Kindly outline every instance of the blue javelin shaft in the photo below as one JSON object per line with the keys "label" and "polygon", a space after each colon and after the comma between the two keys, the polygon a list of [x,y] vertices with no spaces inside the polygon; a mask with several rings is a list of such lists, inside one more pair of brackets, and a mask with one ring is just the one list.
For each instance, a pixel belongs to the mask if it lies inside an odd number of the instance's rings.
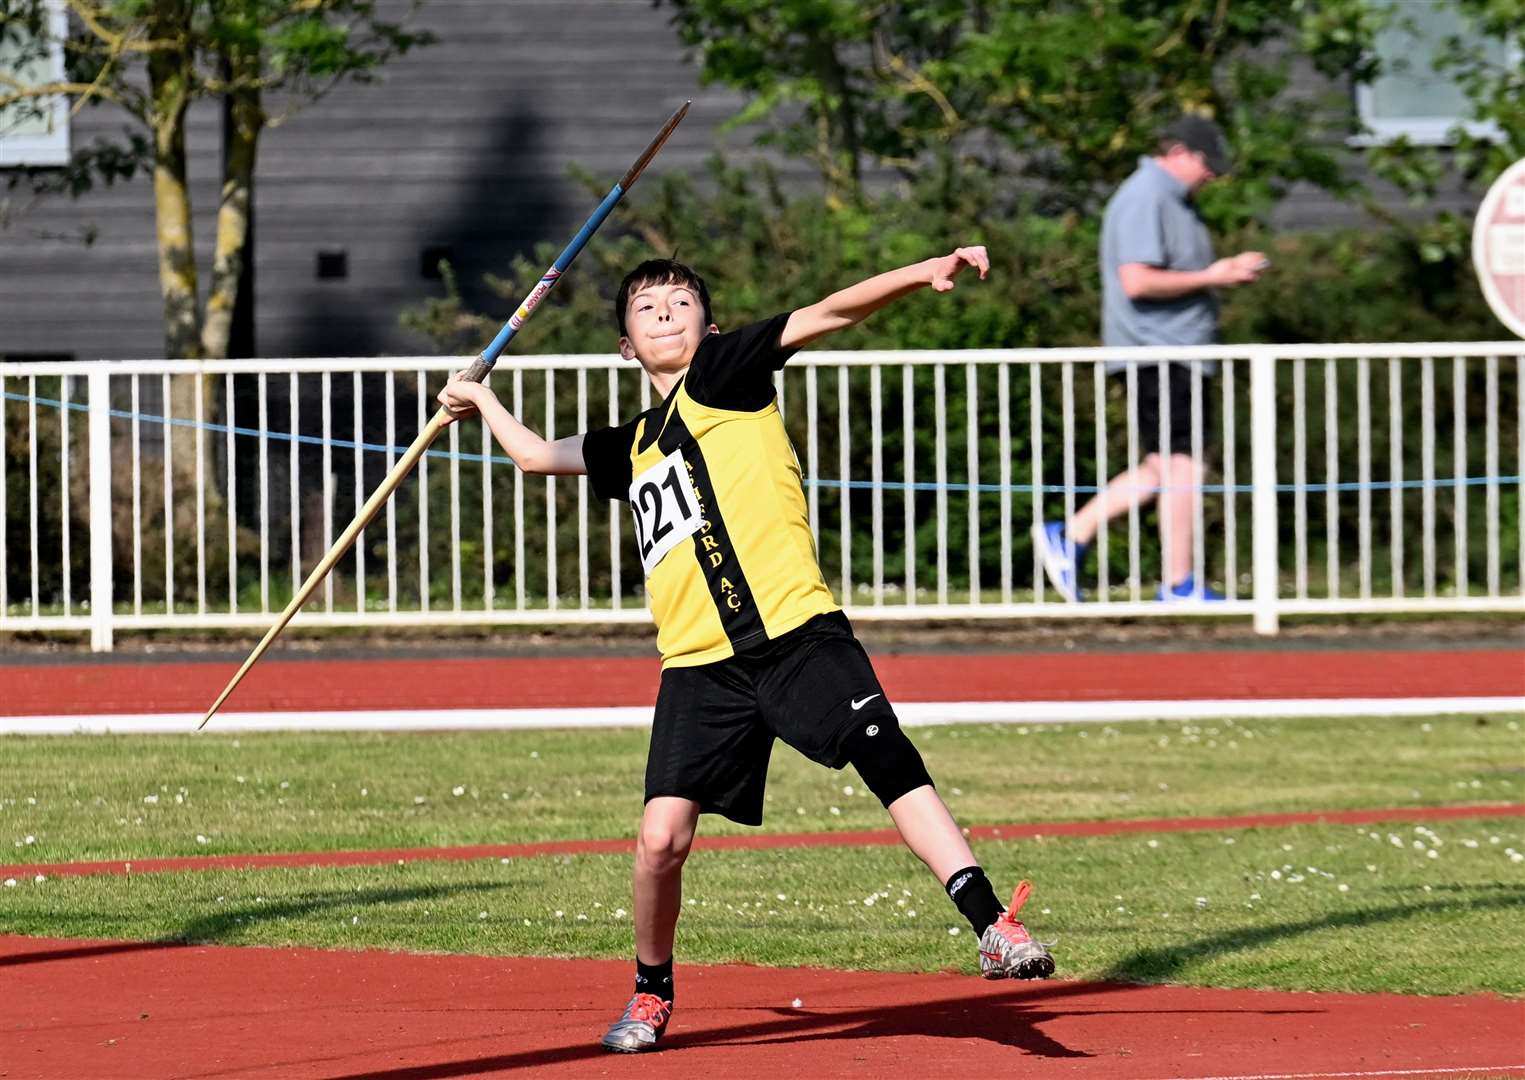
{"label": "blue javelin shaft", "polygon": [[624,188],[617,182],[571,241],[567,245],[493,340],[480,355],[480,360],[491,368],[522,325],[570,265],[625,193]]}
{"label": "blue javelin shaft", "polygon": [[463,379],[480,382],[486,377],[508,344],[560,278],[665,142],[690,107],[691,102],[685,102],[672,116],[625,175],[615,184],[492,341],[461,375]]}

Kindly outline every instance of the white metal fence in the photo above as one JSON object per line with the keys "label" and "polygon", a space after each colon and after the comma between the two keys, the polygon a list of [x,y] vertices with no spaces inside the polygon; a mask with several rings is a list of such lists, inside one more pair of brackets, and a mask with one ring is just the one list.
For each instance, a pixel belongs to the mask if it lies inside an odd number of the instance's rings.
{"label": "white metal fence", "polygon": [[[1034,523],[1061,518],[1158,443],[1130,409],[1138,378],[1104,373],[1115,349],[802,353],[778,376],[779,400],[803,469],[823,571],[855,619],[1208,615],[1249,617],[1266,633],[1287,613],[1525,611],[1520,489],[1525,467],[1525,343],[1133,349],[1134,373],[1176,360],[1190,369],[1193,450],[1208,468],[1194,505],[1193,569],[1228,597],[1223,603],[1170,605],[1153,602],[1161,555],[1147,506],[1104,527],[1082,574],[1089,602],[1069,605],[1047,586],[1029,534]],[[400,359],[0,364],[0,630],[89,630],[95,649],[110,649],[116,629],[265,627],[434,409],[434,394],[458,359]],[[593,500],[585,478],[526,478],[496,451],[483,424],[454,425],[297,619],[315,627],[643,621],[640,569],[622,506]],[[510,409],[551,438],[626,418],[653,398],[636,366],[604,355],[504,359],[492,383]]]}

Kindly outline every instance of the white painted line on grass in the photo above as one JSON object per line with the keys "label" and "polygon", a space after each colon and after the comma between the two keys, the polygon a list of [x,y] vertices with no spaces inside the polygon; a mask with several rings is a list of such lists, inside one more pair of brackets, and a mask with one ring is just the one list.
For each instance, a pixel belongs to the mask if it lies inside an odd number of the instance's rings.
{"label": "white painted line on grass", "polygon": [[[929,726],[960,723],[1079,723],[1160,720],[1255,719],[1293,717],[1398,717],[1483,713],[1525,713],[1525,697],[1470,697],[1466,698],[1412,698],[1055,702],[961,702],[896,704],[896,711],[905,726]],[[400,731],[644,727],[651,723],[650,707],[309,711],[220,713],[206,729],[213,732],[286,731]],[[180,734],[194,732],[201,713],[90,715],[0,717],[0,734]]]}

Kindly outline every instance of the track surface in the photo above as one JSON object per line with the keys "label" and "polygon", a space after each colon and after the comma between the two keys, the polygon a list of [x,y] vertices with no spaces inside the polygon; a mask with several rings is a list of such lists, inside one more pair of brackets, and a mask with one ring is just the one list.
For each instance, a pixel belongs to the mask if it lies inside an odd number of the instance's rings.
{"label": "track surface", "polygon": [[[1525,695],[1525,648],[1466,649],[1226,650],[1151,653],[883,654],[874,656],[874,667],[891,701],[1134,701],[1138,700],[1498,697]],[[651,706],[660,674],[656,658],[592,657],[446,659],[296,660],[265,659],[254,668],[225,706],[230,712]],[[139,662],[135,663],[17,664],[0,666],[0,716],[203,713],[238,667],[224,661]]]}
{"label": "track surface", "polygon": [[986,982],[968,975],[917,975],[735,967],[681,967],[678,1007],[664,1052],[635,1058],[608,1056],[595,1043],[630,994],[628,963],[0,938],[6,998],[0,1077],[13,1078],[303,1078],[397,1080],[519,1074],[540,1077],[896,1077],[936,1075],[1110,1078],[1456,1075],[1525,1075],[1525,1003],[1488,996],[1440,998],[1314,993],[1298,994],[1102,984]]}

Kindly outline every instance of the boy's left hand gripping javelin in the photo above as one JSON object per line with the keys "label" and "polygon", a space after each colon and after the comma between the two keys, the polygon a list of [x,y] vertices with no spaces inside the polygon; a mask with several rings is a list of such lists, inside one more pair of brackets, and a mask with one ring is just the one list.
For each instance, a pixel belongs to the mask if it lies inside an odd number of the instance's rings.
{"label": "boy's left hand gripping javelin", "polygon": [[478,413],[477,395],[487,391],[484,384],[461,379],[463,371],[455,371],[438,395],[437,400],[448,414],[447,424]]}

